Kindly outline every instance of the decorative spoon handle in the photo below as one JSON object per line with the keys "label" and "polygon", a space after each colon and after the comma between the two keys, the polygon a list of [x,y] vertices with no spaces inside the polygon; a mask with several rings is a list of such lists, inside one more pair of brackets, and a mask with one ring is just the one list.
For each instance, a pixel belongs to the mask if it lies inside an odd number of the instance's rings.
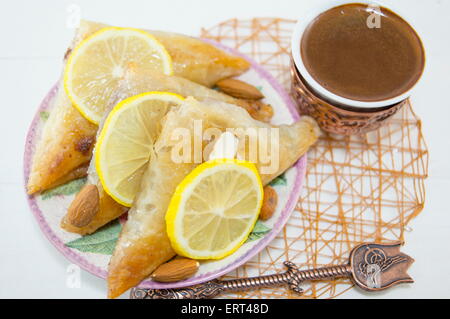
{"label": "decorative spoon handle", "polygon": [[133,288],[130,295],[130,299],[197,299],[212,298],[226,291],[239,291],[287,284],[289,288],[298,293],[304,292],[299,285],[303,282],[310,280],[319,280],[343,277],[350,277],[356,285],[365,290],[372,291],[385,289],[402,282],[413,282],[412,278],[407,275],[406,271],[414,260],[407,255],[399,252],[400,243],[390,244],[376,244],[372,243],[359,245],[353,249],[350,255],[348,264],[304,270],[299,270],[296,265],[288,261],[283,264],[289,269],[284,273],[222,281],[215,280],[189,287],[177,289],[149,289]]}

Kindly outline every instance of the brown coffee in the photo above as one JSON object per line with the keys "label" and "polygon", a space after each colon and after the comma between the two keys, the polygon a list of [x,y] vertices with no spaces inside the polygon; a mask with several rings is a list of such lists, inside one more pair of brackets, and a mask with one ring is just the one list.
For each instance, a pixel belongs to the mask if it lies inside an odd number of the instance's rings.
{"label": "brown coffee", "polygon": [[397,96],[407,91],[417,82],[421,75],[424,67],[425,57],[421,40],[411,26],[400,17],[388,9],[382,8],[379,24],[373,18],[374,12],[369,10],[368,5],[355,3],[335,7],[323,13],[310,23],[303,35],[300,46],[303,63],[311,76],[322,86],[332,93],[349,99],[367,102],[386,100]]}

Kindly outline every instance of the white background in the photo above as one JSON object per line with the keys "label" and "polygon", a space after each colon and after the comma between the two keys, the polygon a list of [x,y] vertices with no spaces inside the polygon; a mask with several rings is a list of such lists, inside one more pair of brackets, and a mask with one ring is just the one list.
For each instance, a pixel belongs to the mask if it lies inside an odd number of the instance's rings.
{"label": "white background", "polygon": [[[106,282],[85,272],[81,272],[81,288],[67,288],[66,282],[69,263],[45,238],[41,232],[28,207],[23,188],[22,158],[26,132],[40,102],[50,88],[57,80],[61,70],[61,59],[74,31],[66,27],[69,4],[79,4],[83,18],[119,25],[174,31],[198,36],[201,27],[209,27],[229,18],[275,17],[298,18],[319,1],[279,0],[229,0],[225,1],[205,0],[191,0],[63,1],[59,0],[23,1],[1,1],[0,9],[0,87],[1,91],[0,140],[0,298],[104,298],[106,293]],[[384,1],[399,8],[415,25],[422,37],[426,48],[427,58],[426,72],[412,98],[415,111],[423,119],[423,130],[430,152],[429,177],[426,182],[427,199],[424,211],[411,224],[413,232],[407,233],[405,251],[416,259],[409,273],[417,281],[412,285],[400,286],[379,294],[371,294],[370,297],[398,298],[450,298],[450,105],[447,94],[450,90],[450,0],[399,1]],[[343,296],[354,298],[366,298],[370,295],[355,289]]]}

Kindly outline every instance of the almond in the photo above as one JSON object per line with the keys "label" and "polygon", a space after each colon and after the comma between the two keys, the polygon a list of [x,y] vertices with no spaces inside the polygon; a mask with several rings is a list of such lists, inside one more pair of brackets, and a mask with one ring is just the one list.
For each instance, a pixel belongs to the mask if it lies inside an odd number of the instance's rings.
{"label": "almond", "polygon": [[273,115],[273,109],[271,105],[263,103],[264,102],[259,101],[245,100],[249,107],[248,111],[251,116],[255,119],[264,122],[269,123]]}
{"label": "almond", "polygon": [[275,190],[270,186],[266,186],[264,189],[264,195],[263,202],[259,217],[262,220],[267,220],[272,216],[275,211],[277,204],[277,194]]}
{"label": "almond", "polygon": [[92,220],[99,210],[99,193],[96,185],[89,184],[83,187],[72,202],[65,217],[65,222],[66,222],[76,227],[83,227],[89,224]]}
{"label": "almond", "polygon": [[154,281],[163,282],[173,282],[182,280],[186,279],[190,277],[197,272],[199,267],[199,263],[197,260],[185,258],[177,258],[161,265],[152,273],[151,277]]}
{"label": "almond", "polygon": [[249,84],[239,80],[235,79],[225,79],[216,83],[216,86],[223,92],[233,97],[242,99],[257,100],[261,99],[265,96],[257,88]]}

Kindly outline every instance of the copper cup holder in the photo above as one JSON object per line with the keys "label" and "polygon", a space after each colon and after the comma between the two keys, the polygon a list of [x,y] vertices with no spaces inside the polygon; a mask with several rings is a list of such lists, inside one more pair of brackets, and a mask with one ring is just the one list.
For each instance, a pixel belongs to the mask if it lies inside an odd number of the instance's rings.
{"label": "copper cup holder", "polygon": [[316,119],[319,125],[324,131],[332,133],[345,135],[362,134],[378,128],[386,123],[406,102],[406,99],[396,104],[384,107],[371,109],[361,109],[334,105],[319,97],[313,93],[299,73],[293,61],[291,59],[291,94],[296,102],[301,114],[309,115]]}

